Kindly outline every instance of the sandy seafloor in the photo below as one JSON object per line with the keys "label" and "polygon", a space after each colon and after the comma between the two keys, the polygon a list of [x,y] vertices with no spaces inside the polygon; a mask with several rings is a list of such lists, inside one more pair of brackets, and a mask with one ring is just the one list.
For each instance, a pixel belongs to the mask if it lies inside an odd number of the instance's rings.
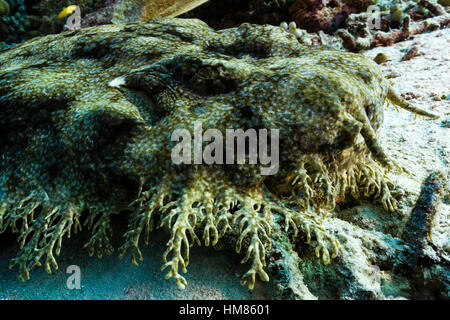
{"label": "sandy seafloor", "polygon": [[[129,257],[121,261],[115,253],[100,260],[95,257],[89,257],[82,247],[87,240],[88,232],[64,240],[62,253],[58,260],[60,269],[51,276],[41,269],[34,270],[29,281],[22,283],[16,277],[16,270],[9,271],[8,264],[17,251],[14,235],[8,234],[0,235],[0,299],[268,299],[279,298],[274,282],[263,283],[258,281],[254,290],[250,291],[239,283],[240,275],[246,272],[247,265],[240,265],[240,257],[231,250],[218,251],[212,248],[196,247],[191,248],[191,257],[186,276],[188,284],[185,290],[178,289],[174,280],[164,280],[164,274],[160,269],[168,235],[163,233],[154,233],[151,246],[142,246],[144,260],[138,268],[130,263]],[[386,110],[384,125],[380,133],[383,146],[396,163],[405,168],[410,174],[389,173],[390,178],[406,195],[400,204],[399,213],[405,215],[409,214],[418,196],[421,184],[429,173],[438,170],[443,171],[447,178],[450,165],[450,28],[416,36],[413,40],[405,41],[390,47],[381,47],[365,52],[366,56],[373,57],[378,53],[383,51],[390,60],[381,66],[385,74],[390,76],[395,87],[415,104],[441,114],[439,121],[419,118],[414,121],[414,115],[402,110],[398,112],[392,107]],[[433,240],[449,252],[450,248],[450,199],[447,187],[437,215],[437,223],[441,225],[440,231],[433,234]],[[68,265],[79,265],[82,273],[82,290],[67,290],[66,281],[68,276],[65,272]],[[418,45],[420,55],[408,61],[400,62],[401,57],[411,45]],[[116,230],[114,241],[116,246],[120,246],[122,230]],[[126,220],[119,218],[120,222],[125,224]]]}

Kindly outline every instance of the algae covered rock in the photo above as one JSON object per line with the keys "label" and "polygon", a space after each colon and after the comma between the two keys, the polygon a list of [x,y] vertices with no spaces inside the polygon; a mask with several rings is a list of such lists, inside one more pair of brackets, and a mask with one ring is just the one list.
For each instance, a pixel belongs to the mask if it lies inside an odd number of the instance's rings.
{"label": "algae covered rock", "polygon": [[[42,264],[49,273],[58,266],[55,257],[68,237],[85,226],[93,233],[86,246],[91,254],[101,257],[114,251],[109,238],[114,228],[109,217],[114,214],[129,214],[129,223],[119,255],[131,252],[133,264],[142,258],[139,241],[150,242],[153,228],[165,228],[170,235],[163,267],[182,289],[187,284],[178,269],[185,271],[189,261],[189,249],[193,244],[216,245],[221,238],[232,244],[238,253],[245,252],[243,261],[252,265],[241,281],[253,288],[257,274],[263,280],[269,280],[266,267],[268,256],[274,260],[274,250],[294,244],[286,253],[295,250],[300,253],[308,248],[327,265],[339,254],[338,235],[329,217],[337,201],[344,204],[347,199],[365,198],[383,206],[386,211],[395,211],[396,201],[391,194],[392,186],[385,178],[385,169],[394,166],[381,146],[377,133],[383,121],[383,108],[387,100],[407,110],[433,118],[437,116],[409,104],[393,90],[375,62],[363,56],[330,49],[302,46],[294,37],[278,27],[244,24],[237,28],[215,31],[199,20],[159,19],[144,23],[100,26],[34,39],[0,53],[0,232],[10,229],[18,234],[20,250],[10,267],[18,266],[20,279],[27,279],[31,269]],[[263,129],[271,143],[271,157],[280,150],[270,169],[266,163],[231,162],[226,165],[219,148],[209,149],[208,139],[202,143],[214,161],[177,164],[172,156],[178,144],[173,138],[175,130],[185,130],[195,138],[201,128],[218,139],[217,131]],[[253,157],[250,151],[243,160]]]}

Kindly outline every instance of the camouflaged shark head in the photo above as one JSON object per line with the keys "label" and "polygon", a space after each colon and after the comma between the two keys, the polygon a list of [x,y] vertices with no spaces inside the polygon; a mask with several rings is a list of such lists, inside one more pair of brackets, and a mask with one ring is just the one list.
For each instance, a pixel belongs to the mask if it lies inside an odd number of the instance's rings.
{"label": "camouflaged shark head", "polygon": [[[138,246],[140,231],[152,229],[152,221],[171,230],[171,238],[164,258],[172,276],[182,288],[185,282],[176,270],[187,265],[189,243],[200,241],[195,233],[201,228],[205,244],[214,243],[237,223],[238,247],[245,246],[254,265],[245,278],[253,286],[255,275],[268,279],[263,269],[265,248],[270,246],[271,216],[285,215],[286,230],[291,225],[317,237],[324,261],[329,260],[328,250],[336,249],[335,242],[315,229],[314,211],[319,208],[333,208],[338,194],[343,200],[349,192],[356,198],[361,194],[379,199],[387,209],[393,210],[395,205],[383,176],[382,166],[391,164],[375,135],[383,120],[383,108],[387,98],[405,108],[413,109],[393,91],[376,64],[363,56],[325,48],[314,48],[300,45],[294,36],[277,27],[244,24],[238,28],[216,31],[198,20],[158,19],[145,23],[100,26],[34,39],[0,53],[0,232],[9,227],[19,232],[22,250],[11,265],[19,265],[21,278],[28,278],[28,271],[44,258],[47,270],[57,266],[52,252],[59,253],[62,236],[80,228],[83,209],[90,213],[85,221],[94,229],[94,236],[87,245],[92,253],[96,247],[101,254],[113,251],[108,239],[109,215],[130,207],[135,208],[122,252],[132,247],[134,263],[141,256]],[[203,129],[279,129],[280,169],[274,177],[261,175],[259,165],[176,165],[171,161],[172,133],[177,129],[193,130],[195,122],[201,121]]]}

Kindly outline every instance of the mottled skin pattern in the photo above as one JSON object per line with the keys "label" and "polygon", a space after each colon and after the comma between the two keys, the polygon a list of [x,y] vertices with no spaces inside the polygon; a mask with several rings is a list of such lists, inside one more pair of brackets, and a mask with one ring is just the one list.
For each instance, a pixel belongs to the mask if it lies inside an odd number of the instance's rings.
{"label": "mottled skin pattern", "polygon": [[[302,233],[325,263],[338,254],[338,242],[320,227],[323,212],[332,210],[337,199],[342,202],[349,193],[355,198],[368,197],[380,201],[388,211],[396,208],[382,169],[392,165],[377,141],[376,132],[382,122],[386,100],[424,115],[430,115],[409,105],[393,92],[375,63],[362,56],[324,48],[313,48],[300,45],[293,36],[276,27],[245,24],[238,28],[216,32],[197,20],[166,19],[127,25],[107,25],[35,39],[0,53],[0,233],[9,228],[18,233],[21,250],[10,266],[18,266],[20,279],[27,279],[32,268],[43,264],[49,273],[58,266],[53,255],[59,255],[63,238],[80,230],[83,224],[92,230],[92,237],[85,247],[100,257],[113,251],[109,238],[111,234],[110,215],[132,210],[123,246],[119,249],[121,257],[130,250],[133,263],[142,258],[139,246],[140,236],[147,244],[151,239],[148,233],[155,227],[165,227],[171,235],[163,258],[168,278],[174,278],[182,289],[187,282],[179,273],[179,266],[185,272],[189,257],[189,247],[194,244],[215,245],[226,232],[236,239],[236,251],[245,253],[244,262],[251,261],[251,268],[242,278],[252,289],[256,273],[263,281],[269,278],[264,270],[266,250],[271,247],[271,230],[275,222],[294,238]],[[172,130],[186,128],[192,132],[195,120],[201,120],[204,129],[261,128],[280,130],[280,171],[274,176],[261,176],[258,165],[173,165],[170,156],[175,142],[171,142]]]}

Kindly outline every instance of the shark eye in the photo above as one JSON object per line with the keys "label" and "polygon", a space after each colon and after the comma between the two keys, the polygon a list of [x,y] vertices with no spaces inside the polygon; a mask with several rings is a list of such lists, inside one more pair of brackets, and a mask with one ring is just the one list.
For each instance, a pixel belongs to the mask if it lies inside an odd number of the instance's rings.
{"label": "shark eye", "polygon": [[[100,107],[94,110],[88,110],[85,114],[79,115],[69,124],[63,128],[61,133],[67,143],[80,154],[89,154],[94,153],[102,155],[108,155],[112,158],[116,151],[120,151],[122,146],[126,144],[131,137],[135,135],[140,129],[141,124],[138,119],[121,114],[108,109]],[[73,134],[78,132],[83,134]]]}
{"label": "shark eye", "polygon": [[175,79],[177,81],[185,88],[197,95],[208,96],[223,94],[236,90],[237,86],[237,81],[229,71],[222,65],[208,65],[197,58],[187,57],[179,57],[170,63],[169,68],[170,68]]}
{"label": "shark eye", "polygon": [[201,66],[186,83],[186,86],[192,91],[198,94],[206,96],[213,95],[224,94],[236,90],[237,82],[233,79],[227,77],[227,73],[222,66]]}

